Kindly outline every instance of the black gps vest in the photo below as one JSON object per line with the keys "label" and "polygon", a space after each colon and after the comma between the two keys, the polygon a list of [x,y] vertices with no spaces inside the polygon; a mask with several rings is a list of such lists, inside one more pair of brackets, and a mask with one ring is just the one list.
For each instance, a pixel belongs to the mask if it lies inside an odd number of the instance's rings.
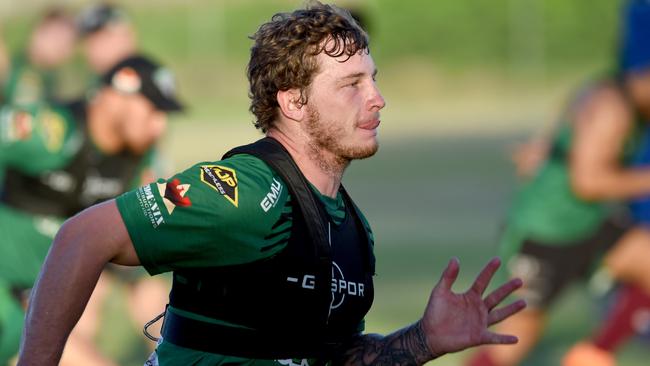
{"label": "black gps vest", "polygon": [[61,217],[69,217],[94,204],[114,197],[126,191],[135,178],[142,158],[126,152],[113,155],[105,155],[95,148],[88,133],[86,123],[86,103],[78,102],[69,106],[81,139],[79,150],[67,165],[59,169],[40,172],[36,175],[25,173],[14,167],[7,167],[5,171],[5,179],[1,186],[0,202],[16,209],[33,214],[50,215]]}
{"label": "black gps vest", "polygon": [[343,345],[359,332],[358,327],[371,306],[374,295],[373,278],[375,266],[372,245],[357,208],[342,187],[340,191],[345,202],[346,218],[338,225],[334,225],[320,200],[309,187],[306,180],[282,145],[268,137],[254,143],[231,150],[223,158],[243,153],[256,156],[267,163],[285,182],[291,195],[292,213],[292,230],[286,248],[272,257],[249,264],[175,271],[170,299],[170,307],[220,320],[233,326],[194,320],[171,310],[166,311],[162,337],[172,344],[201,351],[233,356],[262,359],[313,358],[329,358],[338,353]]}

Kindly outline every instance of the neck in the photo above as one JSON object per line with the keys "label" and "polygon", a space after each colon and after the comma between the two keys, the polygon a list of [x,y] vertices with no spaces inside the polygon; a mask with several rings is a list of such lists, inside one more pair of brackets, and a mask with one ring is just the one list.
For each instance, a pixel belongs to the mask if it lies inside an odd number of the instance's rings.
{"label": "neck", "polygon": [[119,135],[112,117],[111,112],[103,111],[96,99],[95,101],[90,102],[88,109],[88,129],[90,137],[96,146],[105,154],[116,154],[124,148],[124,144]]}
{"label": "neck", "polygon": [[280,129],[274,127],[267,132],[267,136],[274,138],[282,144],[287,150],[295,162],[302,173],[310,183],[316,187],[321,194],[335,198],[339,189],[345,168],[349,165],[349,161],[336,157],[332,154],[317,147],[308,140],[297,139],[286,133]]}

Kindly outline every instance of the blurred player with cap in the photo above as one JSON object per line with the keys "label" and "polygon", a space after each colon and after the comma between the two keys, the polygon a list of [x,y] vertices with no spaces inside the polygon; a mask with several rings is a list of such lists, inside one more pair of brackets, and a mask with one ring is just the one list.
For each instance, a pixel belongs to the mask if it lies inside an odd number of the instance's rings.
{"label": "blurred player with cap", "polygon": [[[100,2],[89,5],[81,10],[77,17],[77,27],[80,34],[83,54],[91,70],[95,75],[91,76],[87,92],[88,98],[92,97],[101,83],[100,76],[120,61],[137,54],[138,43],[134,25],[126,12],[121,8],[108,2]],[[109,270],[102,275],[84,315],[77,325],[77,331],[85,335],[88,340],[95,339],[100,325],[102,306],[109,293],[112,286],[122,283],[127,285],[127,306],[130,316],[136,324],[141,324],[151,319],[167,301],[169,281],[164,279],[147,277],[145,272],[140,270],[117,269],[109,266]],[[161,168],[167,164],[157,151],[151,153],[154,160],[156,169],[151,169],[148,181],[152,181],[159,176],[165,175]],[[156,343],[147,342],[152,350]],[[159,325],[155,325],[151,331],[155,333]]]}
{"label": "blurred player with cap", "polygon": [[[6,169],[0,197],[0,235],[3,239],[0,262],[0,365],[16,353],[24,316],[19,297],[33,285],[54,235],[65,219],[94,204],[116,196],[127,190],[149,181],[149,174],[144,174],[150,162],[151,149],[165,131],[167,113],[183,110],[183,105],[177,100],[174,80],[169,70],[142,56],[134,56],[124,60],[104,74],[101,87],[91,101],[81,100],[68,105],[39,105],[27,107],[5,106],[0,110],[0,163]],[[100,357],[89,352],[72,355],[64,364],[101,364]],[[86,357],[83,361],[73,357]],[[74,343],[74,332],[70,339]]]}

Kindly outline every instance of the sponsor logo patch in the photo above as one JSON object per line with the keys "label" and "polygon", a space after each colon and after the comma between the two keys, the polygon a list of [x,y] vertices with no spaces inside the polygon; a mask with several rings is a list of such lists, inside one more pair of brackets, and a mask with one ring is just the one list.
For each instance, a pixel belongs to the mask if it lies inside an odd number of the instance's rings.
{"label": "sponsor logo patch", "polygon": [[238,207],[238,183],[235,170],[226,167],[215,165],[205,165],[201,167],[201,181],[203,182],[218,192],[234,205],[236,207]]}
{"label": "sponsor logo patch", "polygon": [[278,363],[284,366],[310,366],[309,361],[306,359],[283,359],[281,360],[276,360]]}
{"label": "sponsor logo patch", "polygon": [[29,139],[32,133],[33,128],[32,121],[32,117],[29,113],[22,111],[17,111],[14,115],[12,127],[13,136],[15,140],[24,140]]}
{"label": "sponsor logo patch", "polygon": [[1,135],[0,138],[9,142],[24,140],[26,140],[30,138],[32,134],[33,128],[32,116],[28,112],[17,110],[4,109],[0,118]]}
{"label": "sponsor logo patch", "polygon": [[62,148],[65,134],[65,123],[63,119],[59,114],[49,111],[45,111],[42,116],[42,121],[43,133],[46,147],[49,151],[54,152],[58,151]]}
{"label": "sponsor logo patch", "polygon": [[160,208],[157,203],[152,189],[151,185],[147,185],[139,188],[136,192],[136,196],[139,204],[145,215],[149,220],[153,228],[156,228],[164,223],[164,220]]}
{"label": "sponsor logo patch", "polygon": [[[346,296],[365,297],[365,284],[362,282],[355,282],[346,280],[343,272],[336,262],[333,262],[332,275],[330,287],[332,294],[332,301],[330,305],[330,310],[337,309],[344,303]],[[316,276],[312,274],[306,274],[301,277],[287,277],[287,282],[294,283],[305,289],[311,290],[315,289],[316,280]]]}
{"label": "sponsor logo patch", "polygon": [[270,188],[270,192],[264,197],[260,203],[260,205],[264,211],[264,212],[268,212],[272,207],[275,207],[281,194],[283,187],[281,183],[274,177]]}
{"label": "sponsor logo patch", "polygon": [[188,207],[192,205],[190,198],[185,196],[191,186],[188,184],[181,184],[179,180],[176,178],[171,181],[166,183],[157,183],[158,189],[168,213],[171,214],[177,206],[184,207]]}

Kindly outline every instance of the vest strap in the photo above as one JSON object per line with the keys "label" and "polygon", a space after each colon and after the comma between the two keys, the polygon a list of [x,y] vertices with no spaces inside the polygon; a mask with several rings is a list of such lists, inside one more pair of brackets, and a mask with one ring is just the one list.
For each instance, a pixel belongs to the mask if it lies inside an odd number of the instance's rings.
{"label": "vest strap", "polygon": [[259,158],[274,169],[286,183],[291,194],[295,199],[305,221],[310,236],[313,240],[318,258],[318,276],[321,280],[316,282],[315,289],[322,305],[318,312],[319,316],[322,320],[321,324],[326,325],[328,320],[332,296],[330,279],[332,275],[332,258],[331,249],[325,224],[328,220],[324,211],[318,204],[314,195],[308,184],[308,182],[286,149],[276,140],[268,136],[253,143],[232,149],[224,155],[224,159],[237,154],[248,154]]}
{"label": "vest strap", "polygon": [[[336,342],[321,338],[315,340],[313,334],[285,334],[281,328],[272,333],[246,328],[238,328],[196,320],[178,314],[167,309],[161,333],[164,340],[178,346],[205,352],[249,358],[264,359],[311,358],[330,359],[341,352],[344,342],[340,340]],[[219,336],[227,333],[227,337]]]}

